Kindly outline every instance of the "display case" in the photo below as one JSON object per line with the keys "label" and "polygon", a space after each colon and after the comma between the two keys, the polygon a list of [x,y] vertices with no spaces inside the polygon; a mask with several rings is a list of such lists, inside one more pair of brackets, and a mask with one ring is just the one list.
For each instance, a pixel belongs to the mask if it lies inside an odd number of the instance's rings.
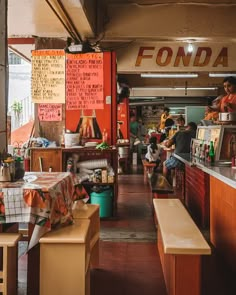
{"label": "display case", "polygon": [[236,156],[236,125],[214,125],[210,126],[198,126],[197,130],[196,139],[193,140],[192,145],[192,152],[194,149],[194,151],[198,150],[198,146],[200,149],[200,145],[209,145],[210,141],[213,141],[214,145],[215,155],[215,160],[218,161],[231,161],[232,156]]}

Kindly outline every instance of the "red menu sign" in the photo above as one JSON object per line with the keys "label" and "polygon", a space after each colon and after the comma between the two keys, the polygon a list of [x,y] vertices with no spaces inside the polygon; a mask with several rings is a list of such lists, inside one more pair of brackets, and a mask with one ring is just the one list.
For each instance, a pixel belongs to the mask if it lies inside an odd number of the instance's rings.
{"label": "red menu sign", "polygon": [[104,109],[104,99],[103,62],[103,53],[87,53],[83,54],[67,54],[66,57],[66,110],[91,109]]}

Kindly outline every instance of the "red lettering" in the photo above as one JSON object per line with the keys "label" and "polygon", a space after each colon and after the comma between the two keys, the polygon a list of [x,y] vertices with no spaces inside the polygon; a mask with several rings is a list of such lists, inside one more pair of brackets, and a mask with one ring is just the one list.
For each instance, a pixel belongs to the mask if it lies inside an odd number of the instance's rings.
{"label": "red lettering", "polygon": [[213,67],[217,67],[218,65],[222,65],[224,67],[228,67],[228,49],[229,48],[223,47],[218,56],[213,64]]}
{"label": "red lettering", "polygon": [[174,67],[178,67],[180,63],[180,62],[182,58],[183,65],[185,66],[189,66],[190,60],[192,55],[193,54],[188,52],[186,55],[185,52],[184,47],[179,47],[176,57],[174,64]]}
{"label": "red lettering", "polygon": [[[208,47],[199,47],[196,54],[194,61],[193,66],[203,67],[208,65],[209,64],[212,53],[212,49]],[[202,56],[205,52],[205,58]],[[201,62],[200,59],[203,58],[203,59]]]}
{"label": "red lettering", "polygon": [[[166,66],[170,63],[173,53],[172,49],[169,47],[164,47],[160,48],[157,54],[156,63],[160,66]],[[163,55],[166,51],[167,54],[166,57],[164,61],[162,61]]]}
{"label": "red lettering", "polygon": [[154,56],[152,55],[145,55],[143,54],[145,50],[153,50],[156,48],[154,47],[140,47],[138,54],[137,60],[136,61],[135,66],[140,66],[141,64],[142,59],[144,58],[146,59],[151,58]]}

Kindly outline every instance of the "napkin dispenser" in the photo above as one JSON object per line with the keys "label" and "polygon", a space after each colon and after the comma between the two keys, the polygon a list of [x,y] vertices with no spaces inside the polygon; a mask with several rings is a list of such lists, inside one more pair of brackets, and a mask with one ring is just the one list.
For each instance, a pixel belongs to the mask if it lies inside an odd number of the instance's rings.
{"label": "napkin dispenser", "polygon": [[10,169],[9,165],[5,164],[3,164],[0,168],[0,182],[6,182],[11,181]]}

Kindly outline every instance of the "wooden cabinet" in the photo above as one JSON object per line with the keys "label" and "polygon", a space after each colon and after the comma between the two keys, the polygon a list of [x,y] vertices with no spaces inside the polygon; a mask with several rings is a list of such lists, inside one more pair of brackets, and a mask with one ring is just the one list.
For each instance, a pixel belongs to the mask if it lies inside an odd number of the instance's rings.
{"label": "wooden cabinet", "polygon": [[218,253],[223,257],[226,262],[231,268],[234,274],[236,271],[236,219],[236,193],[234,188],[221,181],[213,176],[210,176],[210,239],[212,243],[215,247]]}
{"label": "wooden cabinet", "polygon": [[41,171],[40,164],[40,160],[42,167],[42,171],[47,172],[49,171],[49,168],[52,168],[52,172],[61,172],[62,170],[62,153],[61,148],[31,148],[30,151],[31,159],[30,166],[30,170],[33,171]]}
{"label": "wooden cabinet", "polygon": [[[62,170],[66,172],[67,166],[67,161],[69,158],[73,158],[73,155],[77,155],[78,159],[79,162],[84,161],[90,160],[91,161],[101,159],[107,159],[108,164],[113,168],[114,172],[114,182],[112,183],[108,182],[106,183],[102,182],[102,183],[87,181],[82,183],[84,187],[88,193],[89,194],[93,191],[91,190],[93,186],[110,186],[112,190],[113,196],[112,216],[116,215],[117,202],[118,190],[118,180],[117,176],[118,164],[118,153],[116,147],[115,149],[111,149],[101,150],[94,148],[63,148],[62,151]],[[75,173],[76,172],[79,172],[77,171],[73,169]]]}

